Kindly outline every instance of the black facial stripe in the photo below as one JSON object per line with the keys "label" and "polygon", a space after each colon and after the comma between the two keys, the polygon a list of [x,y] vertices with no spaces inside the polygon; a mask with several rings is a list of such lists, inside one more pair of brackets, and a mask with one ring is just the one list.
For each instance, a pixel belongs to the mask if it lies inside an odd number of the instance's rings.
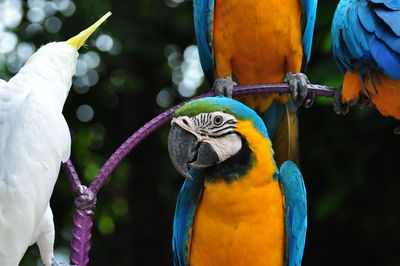
{"label": "black facial stripe", "polygon": [[201,122],[204,126],[204,123],[206,120],[207,119],[205,114],[201,114]]}
{"label": "black facial stripe", "polygon": [[211,127],[210,130],[211,130],[224,127],[232,127],[232,126],[236,127],[236,123],[227,123],[226,121],[226,123],[216,126]]}
{"label": "black facial stripe", "polygon": [[230,125],[226,126],[217,130],[210,131],[213,133],[217,133],[223,131],[227,129],[234,129],[237,127],[235,126],[228,126]]}
{"label": "black facial stripe", "polygon": [[[230,119],[226,121],[224,121],[219,125],[215,125],[213,120],[216,116],[215,117],[213,113],[203,113],[192,118],[198,134],[202,136],[206,136],[212,138],[220,138],[233,133],[237,126],[236,127],[237,121],[234,119]],[[224,119],[223,117],[222,115],[222,119]]]}
{"label": "black facial stripe", "polygon": [[207,120],[207,124],[203,125],[203,127],[207,127],[211,125],[212,124],[211,115],[210,115]]}
{"label": "black facial stripe", "polygon": [[208,136],[208,137],[216,139],[224,137],[231,134],[236,134],[236,132],[234,131],[229,131],[231,132],[224,133],[220,135],[214,135],[216,136],[212,135]]}

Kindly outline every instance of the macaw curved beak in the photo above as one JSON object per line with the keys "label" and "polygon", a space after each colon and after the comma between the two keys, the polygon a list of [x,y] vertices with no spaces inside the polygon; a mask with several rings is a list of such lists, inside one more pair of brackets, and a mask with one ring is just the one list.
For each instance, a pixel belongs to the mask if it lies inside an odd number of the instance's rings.
{"label": "macaw curved beak", "polygon": [[109,12],[108,12],[101,18],[91,26],[85,30],[80,32],[79,34],[73,37],[66,41],[66,43],[76,47],[77,50],[83,46],[85,42],[94,31],[113,13]]}
{"label": "macaw curved beak", "polygon": [[182,175],[187,178],[192,178],[189,171],[189,168],[204,168],[212,166],[217,164],[219,160],[218,155],[209,143],[199,141],[195,135],[185,130],[178,125],[173,123],[169,133],[168,142],[168,148],[170,157],[173,164],[177,171]]}

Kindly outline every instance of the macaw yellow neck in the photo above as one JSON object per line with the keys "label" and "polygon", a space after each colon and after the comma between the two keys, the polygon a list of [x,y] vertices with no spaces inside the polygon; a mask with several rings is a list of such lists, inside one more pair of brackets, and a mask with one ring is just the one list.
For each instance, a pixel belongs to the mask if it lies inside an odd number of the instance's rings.
{"label": "macaw yellow neck", "polygon": [[214,182],[205,182],[201,201],[197,209],[191,233],[191,239],[189,261],[191,266],[202,265],[283,265],[285,240],[283,196],[278,181],[273,178],[276,168],[273,158],[273,154],[270,141],[254,128],[249,121],[239,121],[237,131],[246,139],[255,159],[253,166],[244,176],[230,184],[220,177]]}

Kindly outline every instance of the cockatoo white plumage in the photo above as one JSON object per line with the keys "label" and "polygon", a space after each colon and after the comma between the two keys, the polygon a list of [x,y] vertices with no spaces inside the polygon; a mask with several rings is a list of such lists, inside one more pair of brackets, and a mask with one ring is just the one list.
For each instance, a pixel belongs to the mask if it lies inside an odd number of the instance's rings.
{"label": "cockatoo white plumage", "polygon": [[40,254],[43,262],[46,266],[55,265],[53,252],[54,236],[54,228],[53,217],[49,202],[60,168],[60,164],[69,158],[71,141],[68,126],[62,114],[63,106],[68,94],[75,71],[78,54],[77,50],[81,47],[90,35],[111,13],[109,12],[92,26],[66,42],[57,42],[46,44],[30,57],[18,73],[7,82],[0,80],[0,266],[17,266],[29,246],[35,243],[39,246]]}

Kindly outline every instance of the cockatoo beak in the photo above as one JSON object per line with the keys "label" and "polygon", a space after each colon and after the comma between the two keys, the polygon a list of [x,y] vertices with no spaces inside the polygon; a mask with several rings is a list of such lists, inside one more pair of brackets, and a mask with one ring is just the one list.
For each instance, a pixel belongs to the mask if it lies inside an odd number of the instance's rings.
{"label": "cockatoo beak", "polygon": [[83,46],[85,42],[94,31],[113,13],[109,12],[108,12],[101,18],[91,26],[88,28],[82,31],[77,35],[73,37],[66,41],[66,43],[76,47],[77,50]]}

